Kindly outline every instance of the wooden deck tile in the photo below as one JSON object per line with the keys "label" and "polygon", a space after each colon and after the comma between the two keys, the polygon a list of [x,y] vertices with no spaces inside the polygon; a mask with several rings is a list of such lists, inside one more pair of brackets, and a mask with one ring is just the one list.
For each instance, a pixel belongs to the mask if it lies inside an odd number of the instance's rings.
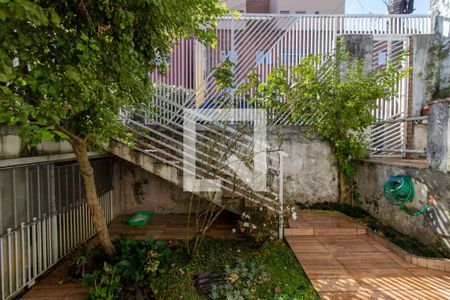
{"label": "wooden deck tile", "polygon": [[[301,236],[291,235],[285,237],[321,298],[333,300],[338,299],[346,300],[351,299],[381,299],[410,300],[415,299],[428,300],[450,299],[450,273],[442,271],[420,268],[406,261],[364,233],[359,224],[353,224],[348,218],[327,212],[305,212],[301,211],[295,224],[298,228],[313,229],[314,236]],[[304,220],[304,225],[298,222]]]}
{"label": "wooden deck tile", "polygon": [[[162,215],[156,214],[148,226],[140,228],[130,227],[123,222],[131,216],[129,215],[118,216],[110,223],[109,228],[110,234],[113,239],[124,235],[132,238],[141,239],[145,238],[149,235],[156,239],[173,240],[180,240],[191,239],[195,233],[195,228],[192,224],[188,232],[186,228],[188,216],[184,214],[168,214]],[[64,261],[20,298],[27,299],[44,300],[78,300],[82,297],[88,295],[89,289],[76,282],[66,283],[60,284],[60,281],[70,268]],[[208,231],[208,235],[216,237],[239,237],[238,234],[232,234],[232,229],[236,224],[234,215],[222,214]],[[94,237],[89,243],[91,245],[99,243]]]}

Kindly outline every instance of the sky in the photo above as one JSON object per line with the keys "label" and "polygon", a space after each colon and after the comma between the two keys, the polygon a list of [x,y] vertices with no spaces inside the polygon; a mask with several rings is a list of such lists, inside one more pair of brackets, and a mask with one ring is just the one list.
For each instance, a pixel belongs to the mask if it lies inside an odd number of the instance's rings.
{"label": "sky", "polygon": [[[387,11],[386,5],[385,5],[383,0],[345,0],[346,1],[345,14],[368,14],[370,13],[375,14],[385,14]],[[413,14],[428,14],[429,4],[429,0],[414,0],[414,8],[416,9]]]}

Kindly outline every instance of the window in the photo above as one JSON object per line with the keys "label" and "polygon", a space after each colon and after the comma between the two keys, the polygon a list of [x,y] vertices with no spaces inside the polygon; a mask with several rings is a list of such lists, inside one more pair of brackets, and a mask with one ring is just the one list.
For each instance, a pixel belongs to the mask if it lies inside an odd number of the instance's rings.
{"label": "window", "polygon": [[294,13],[299,14],[306,14],[306,11],[297,11]]}
{"label": "window", "polygon": [[283,50],[283,63],[286,64],[290,62],[297,62],[301,60],[303,58],[307,56],[305,52],[300,50],[294,49]]}
{"label": "window", "polygon": [[220,53],[220,61],[222,62],[228,59],[231,62],[237,65],[238,59],[237,51],[227,50],[221,50]]}
{"label": "window", "polygon": [[272,51],[270,50],[258,50],[260,51],[256,51],[256,65],[271,65],[272,63]]}
{"label": "window", "polygon": [[378,55],[378,64],[379,66],[383,66],[387,64],[387,53],[385,52],[379,52]]}
{"label": "window", "polygon": [[288,14],[291,12],[283,10],[279,12],[281,13],[279,14]]}

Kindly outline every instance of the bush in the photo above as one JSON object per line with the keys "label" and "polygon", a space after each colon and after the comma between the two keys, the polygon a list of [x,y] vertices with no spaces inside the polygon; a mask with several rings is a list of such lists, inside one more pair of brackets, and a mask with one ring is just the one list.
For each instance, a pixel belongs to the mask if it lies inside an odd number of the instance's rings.
{"label": "bush", "polygon": [[105,262],[102,270],[97,270],[91,273],[86,274],[83,278],[83,284],[93,287],[87,299],[115,299],[122,295],[132,294],[135,295],[139,293],[146,295],[152,292],[149,287],[152,279],[159,274],[164,273],[168,268],[170,261],[171,253],[165,242],[160,240],[154,240],[151,236],[144,240],[137,240],[125,238],[114,241],[114,245],[116,250],[116,256],[111,264]]}
{"label": "bush", "polygon": [[[268,240],[273,239],[277,235],[279,223],[279,215],[268,211],[267,207],[263,206],[256,206],[258,207],[247,208],[238,221],[238,225],[239,231],[245,235],[249,239],[258,247]],[[291,218],[296,219],[297,217],[295,207],[291,207],[287,206],[284,211],[284,217],[285,223]]]}
{"label": "bush", "polygon": [[225,265],[223,275],[224,283],[220,285],[211,285],[210,299],[215,300],[221,299],[234,300],[253,299],[252,295],[254,295],[256,290],[257,285],[269,279],[262,267],[244,260],[239,259],[234,266]]}

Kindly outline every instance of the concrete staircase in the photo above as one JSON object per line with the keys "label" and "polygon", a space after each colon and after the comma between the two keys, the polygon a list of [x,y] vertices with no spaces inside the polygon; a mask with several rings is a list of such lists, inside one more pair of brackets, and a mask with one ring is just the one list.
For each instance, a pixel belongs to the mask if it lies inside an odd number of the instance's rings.
{"label": "concrete staircase", "polygon": [[[172,183],[178,187],[183,188],[183,179],[182,162],[179,161],[167,156],[159,150],[153,149],[133,148],[123,143],[116,141],[110,141],[107,150],[111,153],[169,182]],[[228,190],[222,189],[222,191],[214,194],[205,192],[192,192],[197,196],[206,200],[211,201],[220,206],[225,208],[230,211],[239,214],[243,213],[245,201],[243,197],[234,194]]]}

